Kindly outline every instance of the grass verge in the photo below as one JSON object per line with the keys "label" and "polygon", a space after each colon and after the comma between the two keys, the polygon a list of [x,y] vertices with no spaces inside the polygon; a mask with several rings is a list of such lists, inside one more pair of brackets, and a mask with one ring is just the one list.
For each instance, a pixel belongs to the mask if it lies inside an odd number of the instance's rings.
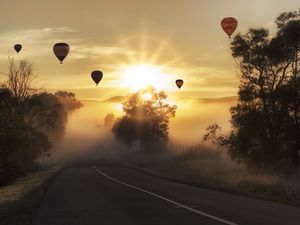
{"label": "grass verge", "polygon": [[125,164],[131,167],[156,176],[178,182],[215,190],[251,197],[287,204],[300,207],[300,172],[295,170],[282,172],[276,171],[266,170],[255,168],[250,168],[232,161],[227,155],[220,151],[216,151],[211,149],[199,147],[186,152],[174,153],[167,152],[160,154],[147,154],[143,153],[125,154],[122,157]]}
{"label": "grass verge", "polygon": [[59,171],[60,167],[53,167],[51,168],[45,168],[39,171],[30,174],[17,180],[14,184],[8,185],[9,186],[0,187],[0,225],[31,225],[36,211],[41,200],[50,182],[54,176]]}

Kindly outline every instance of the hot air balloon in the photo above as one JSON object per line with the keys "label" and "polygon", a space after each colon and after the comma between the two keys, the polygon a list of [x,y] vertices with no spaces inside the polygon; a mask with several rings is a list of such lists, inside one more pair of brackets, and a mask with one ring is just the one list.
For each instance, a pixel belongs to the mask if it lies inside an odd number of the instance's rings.
{"label": "hot air balloon", "polygon": [[225,18],[221,21],[221,23],[222,29],[226,32],[229,38],[236,29],[238,24],[238,22],[235,18],[231,17],[227,17]]}
{"label": "hot air balloon", "polygon": [[92,72],[91,75],[92,78],[98,87],[98,85],[99,83],[103,77],[103,73],[101,71],[97,70],[96,70]]}
{"label": "hot air balloon", "polygon": [[56,43],[53,47],[53,51],[55,55],[60,61],[61,65],[62,64],[64,59],[65,59],[69,52],[69,45],[65,43]]}
{"label": "hot air balloon", "polygon": [[15,44],[14,47],[15,51],[18,53],[21,51],[22,47],[22,45],[20,44]]}
{"label": "hot air balloon", "polygon": [[184,82],[182,79],[177,79],[175,83],[176,83],[177,87],[180,89]]}

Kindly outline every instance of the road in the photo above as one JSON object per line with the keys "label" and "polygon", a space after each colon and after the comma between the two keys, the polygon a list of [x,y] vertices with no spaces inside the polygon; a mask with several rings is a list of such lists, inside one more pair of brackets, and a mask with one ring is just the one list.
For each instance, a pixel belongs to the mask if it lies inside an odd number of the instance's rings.
{"label": "road", "polygon": [[300,225],[300,208],[224,193],[177,183],[154,177],[116,163],[100,163],[92,165],[88,163],[80,164],[74,164],[64,169],[54,180],[48,190],[38,210],[34,225],[159,225],[250,225]]}

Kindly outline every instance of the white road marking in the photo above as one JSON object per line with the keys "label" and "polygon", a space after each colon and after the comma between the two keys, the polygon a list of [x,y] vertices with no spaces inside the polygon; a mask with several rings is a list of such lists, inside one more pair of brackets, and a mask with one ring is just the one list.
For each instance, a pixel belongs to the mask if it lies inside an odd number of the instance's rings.
{"label": "white road marking", "polygon": [[147,194],[155,197],[162,200],[172,204],[179,208],[183,208],[187,210],[203,216],[222,223],[229,225],[237,225],[237,224],[227,220],[214,216],[196,209],[177,202],[162,196],[147,190],[137,187],[121,181],[110,176],[106,174],[96,167],[91,167],[93,168],[102,175],[108,179],[115,182],[131,188]]}

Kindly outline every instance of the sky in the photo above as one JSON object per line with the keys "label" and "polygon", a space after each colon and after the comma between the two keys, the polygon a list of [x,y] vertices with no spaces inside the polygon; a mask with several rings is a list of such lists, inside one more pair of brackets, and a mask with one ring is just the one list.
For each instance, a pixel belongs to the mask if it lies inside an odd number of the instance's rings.
{"label": "sky", "polygon": [[[94,99],[103,100],[116,96],[124,96],[144,86],[149,84],[160,90],[166,90],[167,94],[180,106],[188,99],[217,98],[237,95],[239,80],[239,73],[230,51],[230,40],[221,28],[220,21],[225,17],[236,17],[239,23],[235,33],[244,33],[251,27],[264,27],[271,30],[271,34],[275,32],[274,20],[281,12],[297,10],[300,6],[300,0],[228,0],[224,1],[216,0],[86,0],[28,0],[24,1],[10,0],[0,0],[0,72],[7,73],[8,57],[19,59],[27,59],[34,64],[34,72],[38,76],[34,84],[48,91],[65,90],[74,92],[79,99]],[[70,52],[62,65],[58,61],[53,54],[52,47],[57,42],[67,42],[70,46]],[[197,112],[201,113],[201,106],[194,111],[189,111],[184,106],[178,109],[179,120],[183,118],[190,120],[187,114],[196,116]],[[94,70],[101,70],[104,74],[103,80],[97,88],[91,79],[90,74]],[[179,92],[175,85],[175,79],[182,79],[186,82]],[[24,45],[22,51],[17,55],[12,46],[17,43]],[[225,113],[228,121],[230,113]],[[6,78],[0,75],[0,81]],[[205,114],[214,114],[210,110]],[[199,104],[192,101],[191,105]],[[187,110],[182,114],[183,109]]]}
{"label": "sky", "polygon": [[[141,80],[146,79],[150,84],[154,84],[160,89],[165,89],[171,92],[176,92],[174,80],[180,78],[186,80],[180,95],[204,98],[229,96],[236,95],[238,84],[238,73],[230,52],[230,41],[220,27],[221,18],[232,16],[238,19],[239,24],[236,32],[244,32],[251,27],[264,27],[274,29],[273,22],[281,12],[295,10],[300,7],[299,0],[255,0],[251,1],[241,0],[228,0],[224,2],[217,0],[122,0],[60,0],[44,1],[36,0],[18,1],[14,0],[6,1],[1,0],[0,28],[0,59],[1,73],[6,71],[8,57],[27,58],[34,64],[35,71],[38,76],[37,85],[43,85],[48,90],[65,89],[72,90],[77,93],[80,98],[91,99],[100,99],[116,95],[126,95],[136,83],[132,80],[137,79]],[[57,42],[67,42],[70,46],[70,52],[63,65],[59,64],[52,51],[52,46]],[[90,78],[90,72],[96,69],[102,70],[105,75],[100,87],[96,88]],[[23,49],[18,56],[12,48],[15,43],[23,44]]]}

